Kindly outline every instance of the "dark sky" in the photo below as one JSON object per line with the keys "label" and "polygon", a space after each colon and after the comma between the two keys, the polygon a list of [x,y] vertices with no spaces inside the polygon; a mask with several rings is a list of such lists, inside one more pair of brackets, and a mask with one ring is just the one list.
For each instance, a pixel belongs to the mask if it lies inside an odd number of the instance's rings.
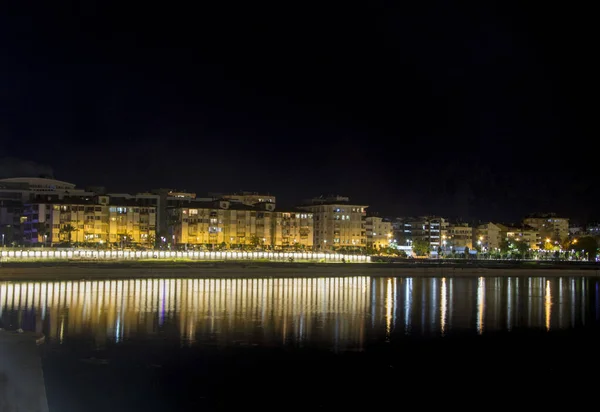
{"label": "dark sky", "polygon": [[524,2],[362,2],[361,6],[340,2],[196,2],[210,4],[185,7],[174,3],[94,2],[18,2],[2,11],[0,22],[0,157],[18,158],[52,167],[55,177],[82,186],[103,185],[112,191],[136,191],[168,186],[202,193],[244,190],[268,191],[287,204],[321,193],[342,193],[386,215],[437,214],[466,218],[513,220],[532,211],[554,211],[582,219],[594,215],[597,203],[595,158],[598,152],[583,121],[592,110],[581,107],[590,94],[586,75],[594,48],[586,28],[585,11],[545,4],[527,9]]}

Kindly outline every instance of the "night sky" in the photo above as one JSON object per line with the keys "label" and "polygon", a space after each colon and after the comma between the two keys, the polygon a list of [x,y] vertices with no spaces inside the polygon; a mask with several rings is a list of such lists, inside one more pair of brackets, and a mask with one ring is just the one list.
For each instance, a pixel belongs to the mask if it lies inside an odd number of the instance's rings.
{"label": "night sky", "polygon": [[131,192],[170,187],[204,193],[245,190],[271,192],[284,206],[318,194],[337,193],[371,205],[371,209],[386,215],[435,214],[466,219],[516,220],[533,211],[554,211],[579,219],[596,217],[596,150],[584,120],[592,111],[582,103],[591,96],[586,76],[593,51],[584,12],[547,4],[526,9],[524,2],[362,2],[361,6],[346,2],[200,2],[211,4],[186,8],[173,3],[93,2],[18,2],[2,11],[0,22],[0,136],[0,176],[17,174],[16,159],[38,163],[27,170],[45,174],[50,167],[56,178],[84,186],[103,185],[110,191]]}

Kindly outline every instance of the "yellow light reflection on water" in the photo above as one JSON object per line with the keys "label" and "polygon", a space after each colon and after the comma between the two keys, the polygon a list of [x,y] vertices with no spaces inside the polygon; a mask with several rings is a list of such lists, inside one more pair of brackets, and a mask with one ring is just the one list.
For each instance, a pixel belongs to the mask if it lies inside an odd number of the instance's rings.
{"label": "yellow light reflection on water", "polygon": [[209,341],[220,344],[263,341],[302,345],[308,342],[330,342],[337,350],[346,347],[362,348],[369,338],[391,339],[399,321],[404,334],[432,332],[445,337],[454,329],[476,328],[477,333],[526,327],[551,329],[570,327],[585,322],[585,284],[583,280],[558,279],[554,291],[552,281],[537,277],[528,279],[508,278],[500,280],[478,277],[475,291],[475,279],[445,278],[401,278],[335,277],[331,278],[197,279],[141,279],[46,282],[0,282],[0,323],[6,328],[40,329],[53,342],[67,341],[72,337],[88,337],[99,346],[135,338],[145,339],[178,337],[184,345]]}
{"label": "yellow light reflection on water", "polygon": [[[49,339],[62,342],[73,336],[91,335],[99,347],[109,341],[120,342],[137,336],[146,339],[176,332],[184,344],[192,344],[200,338],[226,343],[256,340],[271,340],[275,337],[281,337],[283,344],[294,342],[300,344],[310,340],[330,340],[337,349],[346,346],[362,349],[367,331],[366,323],[370,318],[368,308],[370,304],[371,280],[367,277],[311,279],[302,278],[274,279],[153,279],[64,282],[10,283],[0,281],[0,318],[10,327],[21,324],[24,316],[29,325],[37,325],[40,318],[44,320],[44,332]],[[392,279],[388,280],[386,320],[390,334],[394,326],[394,300],[395,286]]]}
{"label": "yellow light reflection on water", "polygon": [[545,294],[545,320],[546,328],[548,331],[550,330],[551,322],[552,297],[551,284],[549,280],[546,281]]}
{"label": "yellow light reflection on water", "polygon": [[390,338],[391,331],[392,317],[392,279],[388,277],[386,285],[386,298],[385,302],[386,316],[386,338]]}

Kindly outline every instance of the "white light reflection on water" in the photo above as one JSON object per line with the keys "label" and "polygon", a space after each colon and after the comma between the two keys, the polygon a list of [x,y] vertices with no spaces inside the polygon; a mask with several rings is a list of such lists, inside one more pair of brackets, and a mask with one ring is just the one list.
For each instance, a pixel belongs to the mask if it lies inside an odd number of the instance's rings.
{"label": "white light reflection on water", "polygon": [[596,320],[599,321],[600,321],[600,282],[596,280],[595,285],[595,290],[596,310]]}
{"label": "white light reflection on water", "polygon": [[439,286],[439,282],[437,278],[432,278],[430,287],[431,289],[431,294],[430,299],[431,305],[429,309],[430,318],[428,327],[429,327],[431,331],[435,333],[438,329],[439,325],[438,324],[438,313],[439,311],[438,306],[439,290],[438,292]]}
{"label": "white light reflection on water", "polygon": [[[586,282],[581,282],[581,300],[580,305],[583,307],[587,307],[587,299]],[[581,312],[582,320],[581,318],[582,324],[584,324],[585,326],[586,320],[586,313],[587,312],[583,311]]]}
{"label": "white light reflection on water", "polygon": [[506,312],[507,314],[507,330],[510,331],[512,330],[512,295],[511,278],[509,277],[507,281],[507,308]]}
{"label": "white light reflection on water", "polygon": [[413,298],[413,279],[408,277],[404,283],[404,333],[409,335],[411,331],[412,306]]}
{"label": "white light reflection on water", "polygon": [[440,295],[441,293],[440,302],[441,300],[440,313],[440,331],[442,336],[445,336],[446,332],[447,308],[447,293],[446,278],[442,278],[441,290]]}
{"label": "white light reflection on water", "polygon": [[396,311],[397,313],[396,307],[398,300],[398,289],[397,284],[399,280],[394,278],[393,283],[393,300],[394,306],[393,304],[392,321],[392,330],[395,329],[396,325]]}
{"label": "white light reflection on water", "polygon": [[559,279],[559,291],[558,302],[559,306],[558,317],[558,326],[559,328],[563,328],[564,323],[563,310],[561,310],[564,305],[563,285],[564,281],[562,277],[560,278]]}
{"label": "white light reflection on water", "polygon": [[575,326],[576,306],[576,283],[574,278],[572,279],[571,280],[571,325],[569,326],[573,327]]}

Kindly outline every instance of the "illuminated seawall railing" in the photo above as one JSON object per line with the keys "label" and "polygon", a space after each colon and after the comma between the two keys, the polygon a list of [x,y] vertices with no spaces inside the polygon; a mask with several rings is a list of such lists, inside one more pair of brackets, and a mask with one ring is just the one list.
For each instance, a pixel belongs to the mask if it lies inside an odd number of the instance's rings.
{"label": "illuminated seawall railing", "polygon": [[71,249],[67,250],[0,250],[0,257],[5,261],[15,260],[66,259],[126,260],[154,259],[159,260],[178,259],[201,260],[264,260],[285,262],[290,261],[305,261],[346,262],[361,263],[370,262],[370,256],[303,252],[262,252],[228,251],[141,251],[107,250]]}

